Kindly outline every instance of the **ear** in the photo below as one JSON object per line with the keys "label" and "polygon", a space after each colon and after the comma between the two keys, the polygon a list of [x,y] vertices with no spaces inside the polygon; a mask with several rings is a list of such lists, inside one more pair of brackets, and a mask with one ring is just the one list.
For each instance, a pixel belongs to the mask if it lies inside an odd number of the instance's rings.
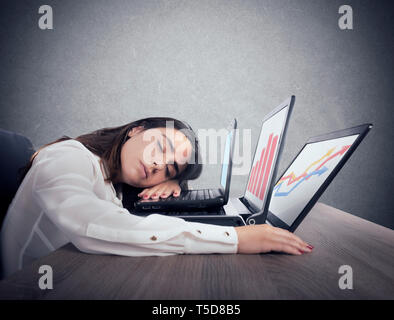
{"label": "ear", "polygon": [[131,137],[143,131],[144,129],[144,127],[142,126],[137,126],[139,127],[135,127],[130,130],[129,129],[128,136]]}

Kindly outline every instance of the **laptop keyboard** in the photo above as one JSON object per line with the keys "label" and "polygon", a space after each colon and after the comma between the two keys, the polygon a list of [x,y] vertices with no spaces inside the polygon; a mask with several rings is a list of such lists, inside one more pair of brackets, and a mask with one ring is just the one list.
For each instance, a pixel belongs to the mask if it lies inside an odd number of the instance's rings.
{"label": "laptop keyboard", "polygon": [[201,200],[205,200],[215,198],[215,196],[211,190],[209,189],[202,189],[200,190],[196,190],[182,191],[179,197],[174,197],[166,198],[170,201],[177,201],[182,200],[186,201],[191,200],[196,200],[200,201]]}
{"label": "laptop keyboard", "polygon": [[215,210],[201,210],[191,211],[193,210],[183,212],[181,211],[177,211],[161,212],[161,214],[173,216],[198,216],[217,215],[224,215],[226,214],[223,208],[219,208]]}

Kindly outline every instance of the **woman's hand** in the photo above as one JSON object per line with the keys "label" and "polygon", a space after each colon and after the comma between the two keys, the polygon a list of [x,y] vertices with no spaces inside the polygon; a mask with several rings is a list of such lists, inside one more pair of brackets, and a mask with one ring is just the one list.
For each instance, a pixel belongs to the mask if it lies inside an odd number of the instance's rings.
{"label": "woman's hand", "polygon": [[176,197],[180,195],[181,188],[180,188],[178,180],[168,180],[164,182],[149,188],[144,189],[141,193],[138,194],[139,197],[141,197],[146,200],[147,199],[151,198],[153,199],[166,198],[171,195],[175,196]]}
{"label": "woman's hand", "polygon": [[264,223],[263,225],[252,225],[239,227],[235,227],[238,237],[238,253],[252,254],[259,253],[264,253],[272,251],[283,252],[296,255],[300,255],[312,251],[313,247],[309,245],[289,231],[279,228],[273,227]]}

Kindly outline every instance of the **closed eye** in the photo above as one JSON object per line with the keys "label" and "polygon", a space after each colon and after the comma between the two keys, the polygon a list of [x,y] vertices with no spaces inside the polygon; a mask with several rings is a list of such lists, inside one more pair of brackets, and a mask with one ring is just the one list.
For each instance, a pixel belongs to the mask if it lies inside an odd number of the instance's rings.
{"label": "closed eye", "polygon": [[[175,161],[173,164],[175,172],[175,177],[179,172],[179,168],[177,163]],[[158,139],[157,143],[159,148],[162,153],[165,153],[166,151],[163,147],[160,141]],[[171,174],[169,170],[169,166],[167,164],[166,169],[166,177],[170,178],[171,176]],[[174,150],[173,146],[171,142],[168,138],[167,136],[163,135],[168,141],[170,145],[172,152],[174,152]]]}
{"label": "closed eye", "polygon": [[170,174],[169,167],[167,164],[166,169],[166,177],[169,178],[170,178]]}

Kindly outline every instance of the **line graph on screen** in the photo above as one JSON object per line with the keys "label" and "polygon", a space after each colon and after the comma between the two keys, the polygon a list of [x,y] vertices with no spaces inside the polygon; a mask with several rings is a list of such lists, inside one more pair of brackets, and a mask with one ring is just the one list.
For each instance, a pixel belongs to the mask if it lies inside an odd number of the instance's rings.
{"label": "line graph on screen", "polygon": [[[312,177],[315,176],[317,177],[322,175],[330,169],[327,166],[329,161],[337,157],[341,157],[350,147],[352,145],[346,145],[341,147],[339,151],[335,152],[336,147],[331,148],[322,156],[317,160],[311,163],[303,172],[303,173],[297,176],[294,172],[292,172],[283,177],[279,180],[274,188],[273,196],[278,197],[285,197],[289,195],[301,185],[307,181]],[[280,188],[286,188],[286,191],[281,191]],[[317,167],[310,171],[311,167],[312,168],[316,166]]]}

